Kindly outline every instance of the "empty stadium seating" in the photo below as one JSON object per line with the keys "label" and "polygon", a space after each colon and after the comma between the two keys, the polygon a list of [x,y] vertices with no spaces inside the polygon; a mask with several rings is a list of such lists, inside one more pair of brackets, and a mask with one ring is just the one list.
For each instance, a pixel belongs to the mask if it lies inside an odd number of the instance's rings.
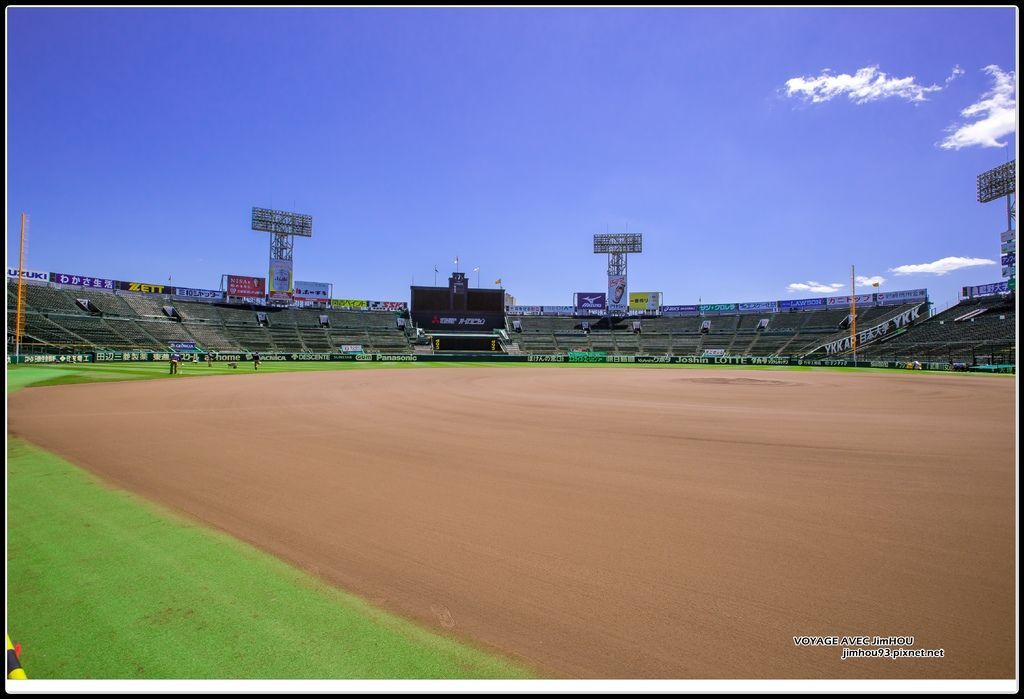
{"label": "empty stadium seating", "polygon": [[[304,352],[337,352],[341,345],[360,345],[368,352],[405,353],[414,351],[409,334],[395,326],[395,313],[351,310],[254,307],[174,299],[157,295],[60,288],[34,283],[25,285],[23,352],[70,352],[131,349],[166,350],[171,342],[195,342],[201,348],[217,351]],[[641,334],[634,333],[630,319],[580,318],[565,316],[515,316],[508,319],[508,330],[518,352],[534,354],[564,354],[574,350],[607,352],[613,354],[698,355],[710,350],[734,356],[806,356],[825,343],[848,336],[849,328],[839,328],[849,312],[848,308],[796,312],[756,313],[703,317],[644,317]],[[928,319],[926,311],[914,325],[892,332],[858,350],[858,358],[894,361],[1014,362],[1016,307],[1014,295],[979,298],[962,302]],[[858,329],[865,329],[917,305],[900,306],[858,308]],[[17,285],[8,280],[8,335],[12,335]],[[75,299],[88,299],[97,312],[89,313]],[[163,308],[171,304],[181,318],[169,318]],[[267,325],[257,322],[256,310],[266,313]],[[512,332],[512,319],[520,322],[521,332]],[[327,315],[330,327],[321,327],[320,315]],[[707,333],[700,332],[704,320],[712,321]],[[760,320],[767,319],[767,327],[758,329]]]}
{"label": "empty stadium seating", "polygon": [[[167,350],[171,342],[196,342],[200,348],[217,351],[304,352],[334,352],[343,344],[359,344],[368,352],[411,352],[411,345],[405,332],[397,328],[393,311],[346,311],[282,308],[260,308],[268,316],[268,325],[260,327],[253,307],[209,303],[133,293],[54,288],[46,285],[26,284],[22,346],[24,352],[74,352],[104,350]],[[8,334],[12,336],[17,285],[8,280]],[[75,302],[79,298],[88,299],[99,312],[90,314]],[[171,319],[162,310],[167,305],[174,307],[181,319]],[[329,314],[331,328],[320,328],[319,315]]]}
{"label": "empty stadium seating", "polygon": [[[849,308],[812,311],[768,313],[762,312],[704,317],[646,317],[642,319],[642,334],[634,335],[629,319],[619,319],[609,326],[607,318],[590,318],[590,335],[582,329],[583,319],[564,316],[514,316],[508,320],[508,331],[512,332],[511,319],[519,320],[522,330],[514,334],[519,346],[527,353],[557,354],[576,349],[625,354],[669,355],[698,355],[708,350],[721,350],[731,356],[800,356],[849,331],[840,331],[839,325],[849,313]],[[858,323],[866,327],[913,307],[869,307],[858,310]],[[699,332],[705,319],[712,321],[708,333]],[[763,319],[769,320],[766,328],[758,331],[758,324]]]}
{"label": "empty stadium seating", "polygon": [[[864,348],[859,355],[866,359],[893,361],[936,361],[963,362],[968,364],[991,363],[1015,363],[1016,335],[1016,310],[1015,295],[977,298],[963,301],[902,331],[895,332]],[[968,315],[966,320],[956,320]]]}

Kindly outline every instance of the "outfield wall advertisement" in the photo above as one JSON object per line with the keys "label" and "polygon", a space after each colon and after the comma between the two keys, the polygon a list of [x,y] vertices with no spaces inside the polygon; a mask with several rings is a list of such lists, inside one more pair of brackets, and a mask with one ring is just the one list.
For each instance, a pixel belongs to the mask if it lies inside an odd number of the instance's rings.
{"label": "outfield wall advertisement", "polygon": [[249,298],[262,297],[266,295],[266,278],[231,275],[227,275],[227,295],[233,297],[242,297]]}
{"label": "outfield wall advertisement", "polygon": [[698,305],[670,305],[661,307],[661,313],[666,316],[697,316],[701,313]]}
{"label": "outfield wall advertisement", "polygon": [[176,296],[188,298],[215,299],[223,299],[223,292],[213,290],[199,289],[180,287],[175,287],[171,293]]}
{"label": "outfield wall advertisement", "polygon": [[269,281],[270,285],[268,297],[275,300],[290,300],[292,297],[293,285],[293,260],[271,259],[269,267]]}
{"label": "outfield wall advertisement", "polygon": [[[827,298],[827,305],[830,307],[834,306],[847,307],[851,306],[854,297],[848,296],[836,296]],[[875,300],[874,295],[869,293],[855,296],[856,305],[865,306],[874,304]]]}
{"label": "outfield wall advertisement", "polygon": [[504,315],[500,313],[476,312],[442,312],[421,311],[412,313],[412,320],[423,329],[434,330],[489,331],[504,327]]}
{"label": "outfield wall advertisement", "polygon": [[[913,363],[886,361],[855,361],[848,359],[800,359],[787,357],[707,356],[627,355],[606,355],[601,352],[577,352],[570,355],[506,355],[484,354],[448,354],[438,353],[430,355],[400,354],[278,353],[261,353],[261,360],[275,362],[281,361],[324,362],[350,361],[367,362],[424,362],[479,361],[496,362],[563,363],[656,364],[777,366],[849,367],[903,369],[910,370],[915,368]],[[69,354],[8,355],[7,364],[35,364],[64,363],[170,361],[170,352],[101,352],[97,353]],[[240,363],[252,361],[254,354],[242,352],[221,352],[212,354],[216,363],[233,362]],[[954,368],[949,362],[919,362],[923,370],[949,371]],[[1016,373],[1012,366],[1006,368],[1006,373]],[[199,353],[200,360],[205,361],[207,353]],[[187,365],[182,372],[188,373]]]}
{"label": "outfield wall advertisement", "polygon": [[408,311],[408,302],[392,301],[368,301],[369,310],[391,311],[400,312]]}
{"label": "outfield wall advertisement", "polygon": [[[21,270],[21,277],[27,281],[37,281],[46,282],[50,281],[50,273],[48,272],[31,270]],[[19,270],[16,268],[7,267],[7,277],[10,279],[17,279],[19,276]]]}
{"label": "outfield wall advertisement", "polygon": [[705,315],[732,314],[737,313],[737,304],[733,303],[724,303],[722,304],[703,304],[699,306],[700,314]]}
{"label": "outfield wall advertisement", "polygon": [[514,305],[510,305],[506,307],[506,313],[509,315],[526,316],[535,315],[542,315],[543,311],[543,306]]}
{"label": "outfield wall advertisement", "polygon": [[56,284],[84,287],[105,290],[114,290],[119,282],[115,280],[84,276],[72,275],[61,273],[50,273],[50,281]]}
{"label": "outfield wall advertisement", "polygon": [[927,289],[914,289],[889,292],[879,292],[875,294],[878,305],[896,305],[919,302],[927,300]]}
{"label": "outfield wall advertisement", "polygon": [[299,301],[316,302],[324,304],[330,302],[330,284],[326,283],[301,281],[295,281],[292,295],[294,299]]}
{"label": "outfield wall advertisement", "polygon": [[625,275],[608,275],[608,286],[607,307],[609,311],[618,312],[624,312],[628,310],[627,279]]}
{"label": "outfield wall advertisement", "polygon": [[964,298],[971,298],[1009,293],[1010,290],[1008,280],[996,283],[976,286],[963,287],[961,296]]}
{"label": "outfield wall advertisement", "polygon": [[368,300],[346,299],[331,299],[331,307],[336,309],[353,310],[368,310]]}
{"label": "outfield wall advertisement", "polygon": [[607,294],[604,292],[576,292],[574,295],[574,305],[577,312],[594,312],[601,314],[605,312],[607,305]]}
{"label": "outfield wall advertisement", "polygon": [[758,302],[738,303],[738,311],[742,313],[749,312],[766,312],[773,313],[778,311],[778,301],[765,301],[763,302]]}
{"label": "outfield wall advertisement", "polygon": [[118,290],[142,293],[169,295],[175,291],[175,287],[163,284],[146,283],[131,281],[116,281],[116,287]]}
{"label": "outfield wall advertisement", "polygon": [[780,310],[787,310],[791,309],[806,310],[826,308],[827,302],[827,298],[823,297],[821,298],[800,299],[780,300],[779,305]]}
{"label": "outfield wall advertisement", "polygon": [[661,292],[629,292],[629,310],[633,311],[648,312],[652,313],[657,311],[661,304]]}

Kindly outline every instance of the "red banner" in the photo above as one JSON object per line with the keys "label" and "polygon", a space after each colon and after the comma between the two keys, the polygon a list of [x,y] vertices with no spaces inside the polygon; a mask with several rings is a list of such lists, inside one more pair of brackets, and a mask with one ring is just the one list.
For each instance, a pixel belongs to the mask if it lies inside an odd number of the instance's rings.
{"label": "red banner", "polygon": [[266,295],[266,279],[257,277],[248,277],[228,275],[227,282],[227,292],[228,296],[242,297],[261,297]]}

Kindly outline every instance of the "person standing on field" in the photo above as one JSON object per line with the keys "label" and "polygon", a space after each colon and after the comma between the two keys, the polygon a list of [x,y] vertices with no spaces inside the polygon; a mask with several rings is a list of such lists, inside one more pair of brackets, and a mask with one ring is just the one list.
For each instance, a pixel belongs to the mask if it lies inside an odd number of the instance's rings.
{"label": "person standing on field", "polygon": [[256,351],[253,356],[254,366],[254,370],[258,370],[260,366],[261,361],[260,358],[260,354]]}

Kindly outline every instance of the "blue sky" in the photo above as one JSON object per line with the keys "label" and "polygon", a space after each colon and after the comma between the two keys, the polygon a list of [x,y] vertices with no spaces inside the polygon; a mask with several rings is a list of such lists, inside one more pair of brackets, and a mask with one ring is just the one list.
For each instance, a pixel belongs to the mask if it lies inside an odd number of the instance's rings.
{"label": "blue sky", "polygon": [[1014,9],[477,9],[20,9],[7,10],[7,261],[17,258],[19,212],[32,217],[27,268],[131,280],[217,289],[222,272],[266,276],[269,240],[248,228],[252,205],[312,213],[315,237],[296,241],[295,278],[333,283],[336,297],[406,300],[410,283],[432,283],[435,263],[443,280],[457,254],[466,272],[479,265],[485,287],[499,277],[522,304],[570,304],[572,292],[603,290],[606,259],[591,252],[594,232],[643,232],[645,253],[629,258],[631,291],[662,291],[667,304],[749,301],[822,295],[790,285],[844,285],[835,291],[849,294],[851,262],[860,275],[885,277],[880,290],[928,287],[939,306],[952,300],[961,286],[999,281],[999,264],[902,275],[891,270],[955,257],[997,261],[1005,207],[975,202],[975,175],[1016,156],[1016,137],[1003,126],[1015,113],[1016,58]]}

